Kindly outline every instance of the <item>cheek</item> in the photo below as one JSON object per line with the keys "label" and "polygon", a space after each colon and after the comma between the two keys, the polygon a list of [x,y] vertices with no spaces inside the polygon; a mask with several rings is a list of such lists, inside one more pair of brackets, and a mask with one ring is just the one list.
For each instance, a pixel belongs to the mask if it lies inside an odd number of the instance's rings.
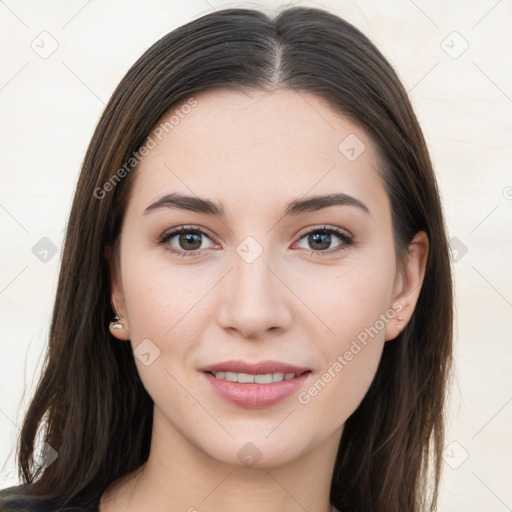
{"label": "cheek", "polygon": [[375,289],[371,295],[362,293],[358,288],[351,290],[347,287],[352,293],[341,295],[338,301],[332,301],[325,314],[326,322],[335,334],[330,334],[322,337],[317,345],[317,350],[322,362],[314,378],[306,389],[297,395],[298,402],[310,418],[325,417],[324,434],[343,424],[359,405],[369,388],[377,371],[385,341],[385,334],[386,318],[386,289],[382,288],[379,301]]}
{"label": "cheek", "polygon": [[[204,336],[206,326],[212,319],[213,310],[207,296],[208,291],[214,287],[219,278],[211,268],[189,265],[177,265],[169,262],[165,256],[156,251],[140,252],[127,250],[123,266],[123,286],[128,317],[130,325],[130,337],[136,363],[142,382],[154,400],[163,410],[167,406],[172,408],[188,399],[181,392],[178,382],[183,382],[190,377],[190,371],[196,371],[191,366],[195,360],[194,356]],[[151,364],[146,366],[142,358],[137,358],[138,354],[146,345],[156,356]]]}
{"label": "cheek", "polygon": [[303,292],[310,290],[308,303],[327,326],[322,336],[318,338],[316,349],[321,358],[322,363],[315,379],[307,389],[297,396],[298,401],[313,417],[326,416],[325,411],[329,411],[328,416],[333,423],[342,424],[354,411],[360,403],[372,382],[379,363],[385,341],[385,327],[395,316],[395,312],[390,306],[390,302],[394,280],[394,259],[376,258],[360,259],[358,263],[336,269],[324,283],[328,285],[322,289],[318,286],[319,273],[309,273],[307,279],[301,280]]}
{"label": "cheek", "polygon": [[207,316],[200,298],[215,284],[215,276],[211,274],[211,270],[192,269],[189,265],[180,266],[167,261],[165,255],[159,254],[156,250],[146,254],[144,252],[128,254],[123,269],[123,286],[127,310],[130,321],[130,331],[133,341],[149,337],[153,337],[163,343],[172,338],[176,331],[183,335],[183,330],[194,329],[199,326],[200,320]]}
{"label": "cheek", "polygon": [[[184,382],[194,352],[201,338],[202,324],[208,314],[204,309],[204,304],[198,300],[204,293],[203,287],[199,285],[201,278],[177,266],[174,267],[162,258],[158,260],[147,254],[127,251],[127,255],[123,263],[123,286],[130,327],[130,338],[139,375],[145,387],[156,404],[163,410],[173,410],[177,407],[181,409],[190,405],[189,399],[182,389],[179,383]],[[144,352],[150,352],[149,364],[139,356],[144,345]]]}
{"label": "cheek", "polygon": [[[294,291],[304,302],[314,314],[302,316],[302,321],[323,325],[322,337],[330,342],[329,346],[342,349],[346,343],[354,338],[366,328],[371,327],[390,306],[395,276],[395,263],[392,251],[382,251],[378,255],[376,251],[351,255],[337,265],[328,267],[321,265],[315,266],[310,264],[307,266],[302,263],[291,271],[295,275],[288,278],[295,283]],[[384,327],[379,323],[378,327],[384,337]]]}
{"label": "cheek", "polygon": [[321,424],[316,426],[317,431],[314,435],[320,439],[344,424],[361,403],[373,380],[382,351],[383,343],[378,340],[374,340],[370,343],[365,345],[357,341],[344,346],[341,350],[333,351],[326,366],[311,381],[309,386],[297,395],[297,400],[301,409],[301,415],[306,419],[324,418]]}

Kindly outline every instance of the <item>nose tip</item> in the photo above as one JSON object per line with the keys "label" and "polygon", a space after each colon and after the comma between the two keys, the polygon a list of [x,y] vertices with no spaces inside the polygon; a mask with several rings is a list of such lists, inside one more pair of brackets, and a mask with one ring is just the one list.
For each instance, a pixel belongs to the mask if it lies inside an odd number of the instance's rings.
{"label": "nose tip", "polygon": [[[218,317],[220,325],[225,329],[239,331],[245,338],[257,338],[268,332],[274,333],[287,327],[291,321],[291,313],[287,304],[286,289],[279,281],[270,267],[266,258],[262,257],[263,251],[253,260],[254,255],[258,252],[258,247],[250,240],[246,240],[245,245],[240,245],[242,252],[245,257],[237,255],[235,259],[234,267],[224,281],[222,297]],[[244,248],[248,251],[243,252]]]}

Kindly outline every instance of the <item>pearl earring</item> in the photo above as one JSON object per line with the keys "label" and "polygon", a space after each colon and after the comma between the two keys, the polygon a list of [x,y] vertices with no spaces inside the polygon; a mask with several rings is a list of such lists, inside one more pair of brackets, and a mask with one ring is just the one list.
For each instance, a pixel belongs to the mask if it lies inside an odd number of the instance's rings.
{"label": "pearl earring", "polygon": [[114,320],[111,324],[112,329],[121,329],[124,327],[122,323],[119,322],[119,321],[122,317],[116,314],[114,318]]}

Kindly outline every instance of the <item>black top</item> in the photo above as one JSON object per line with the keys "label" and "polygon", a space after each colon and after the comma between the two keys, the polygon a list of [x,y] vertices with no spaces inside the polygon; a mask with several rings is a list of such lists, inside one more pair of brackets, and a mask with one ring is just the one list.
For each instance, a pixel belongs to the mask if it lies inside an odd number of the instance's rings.
{"label": "black top", "polygon": [[99,512],[99,504],[102,492],[96,489],[83,491],[64,506],[63,501],[55,500],[47,500],[43,501],[27,493],[27,486],[19,485],[0,490],[0,512]]}

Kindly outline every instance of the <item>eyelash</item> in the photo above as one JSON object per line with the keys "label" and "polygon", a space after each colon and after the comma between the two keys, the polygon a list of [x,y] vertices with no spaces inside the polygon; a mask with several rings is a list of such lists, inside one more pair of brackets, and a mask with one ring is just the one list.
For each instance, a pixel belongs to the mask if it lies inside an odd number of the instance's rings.
{"label": "eyelash", "polygon": [[[331,255],[347,248],[354,244],[354,237],[349,232],[333,226],[326,225],[307,231],[300,236],[299,241],[312,234],[318,233],[327,234],[335,234],[343,242],[333,249],[325,250],[311,250],[311,255]],[[198,255],[202,250],[194,251],[179,251],[165,244],[175,236],[184,233],[191,233],[200,234],[211,239],[211,238],[205,231],[198,227],[194,226],[180,226],[164,233],[157,239],[157,244],[164,246],[164,249],[170,253],[183,256],[188,255]]]}

